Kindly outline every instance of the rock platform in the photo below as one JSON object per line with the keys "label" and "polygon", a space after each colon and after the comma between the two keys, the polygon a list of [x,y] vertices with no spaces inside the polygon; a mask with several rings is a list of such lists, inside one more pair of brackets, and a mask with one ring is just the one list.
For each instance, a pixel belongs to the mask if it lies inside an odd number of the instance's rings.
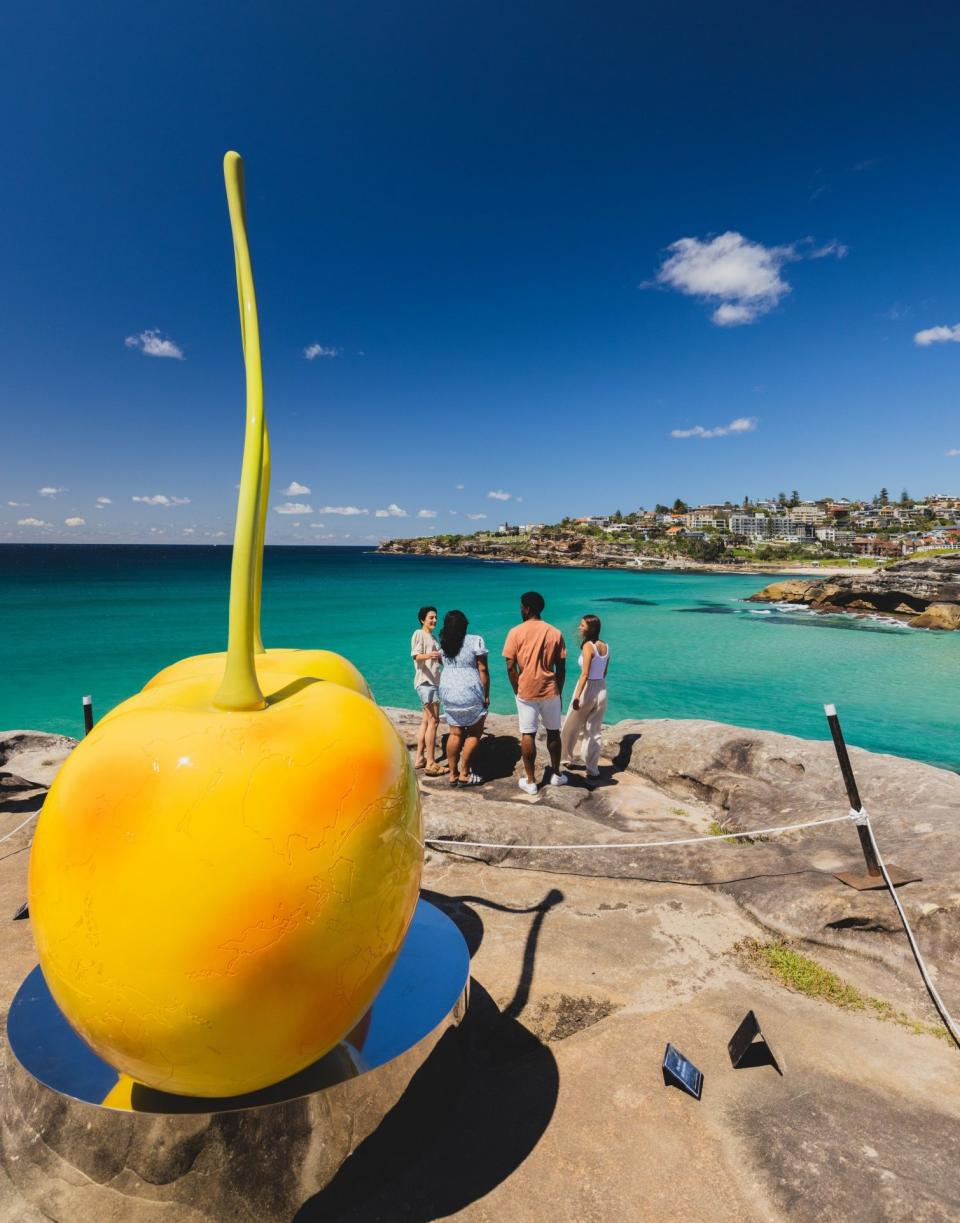
{"label": "rock platform", "polygon": [[[840,822],[774,838],[632,852],[614,848],[583,852],[428,847],[423,892],[457,921],[472,951],[472,997],[464,1031],[463,1081],[454,1103],[438,1117],[417,1082],[379,1131],[363,1144],[328,1190],[301,1211],[297,1222],[455,1219],[477,1223],[620,1220],[951,1220],[960,1216],[960,1187],[956,1175],[960,1055],[946,1040],[796,992],[757,972],[737,949],[746,940],[781,936],[852,984],[923,1024],[936,1022],[885,891],[857,893],[834,880],[832,870],[859,868],[859,844],[852,825]],[[605,729],[605,752],[597,784],[572,769],[570,784],[527,796],[515,786],[519,753],[514,720],[492,716],[474,766],[488,781],[474,790],[451,789],[443,778],[422,780],[427,837],[515,844],[645,842],[790,823],[845,814],[846,800],[831,745],[700,721],[625,721]],[[900,894],[948,1005],[960,1012],[960,860],[955,837],[960,811],[960,776],[931,766],[850,749],[860,788],[885,857],[924,876]],[[783,1068],[731,1069],[725,1043],[749,1008],[755,1010]],[[4,922],[0,969],[2,1010],[34,960],[28,921]],[[29,826],[0,851],[0,917],[11,914],[24,895]],[[668,1039],[704,1070],[704,1093],[698,1102],[663,1084],[659,1065]],[[40,1220],[0,1174],[0,1219],[23,1223]],[[388,710],[411,745],[419,715]],[[37,778],[15,755],[0,766],[33,783]],[[0,836],[24,817],[17,811],[0,817]]]}

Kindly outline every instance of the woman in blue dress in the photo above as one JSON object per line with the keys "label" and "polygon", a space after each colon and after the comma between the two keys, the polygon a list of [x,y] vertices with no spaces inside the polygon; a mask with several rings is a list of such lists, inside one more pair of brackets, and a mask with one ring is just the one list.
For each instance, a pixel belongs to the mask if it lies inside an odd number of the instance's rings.
{"label": "woman in blue dress", "polygon": [[446,614],[439,637],[443,664],[439,687],[439,693],[449,728],[447,753],[450,785],[472,786],[481,784],[482,779],[470,769],[470,760],[481,736],[489,706],[489,673],[486,646],[481,636],[467,633],[468,620],[460,610],[452,610]]}

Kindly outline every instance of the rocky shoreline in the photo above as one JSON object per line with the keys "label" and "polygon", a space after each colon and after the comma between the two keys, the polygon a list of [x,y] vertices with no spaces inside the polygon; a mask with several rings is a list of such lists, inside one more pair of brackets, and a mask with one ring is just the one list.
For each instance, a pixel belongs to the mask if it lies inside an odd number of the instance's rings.
{"label": "rocky shoreline", "polygon": [[721,563],[699,561],[680,555],[662,557],[640,554],[629,548],[587,537],[555,540],[539,539],[520,546],[508,540],[475,542],[465,540],[454,546],[446,546],[429,537],[383,541],[375,550],[380,554],[481,560],[492,563],[519,564],[535,567],[648,571],[757,575],[778,574],[831,576],[850,573],[850,568],[800,562],[760,562],[733,558]]}
{"label": "rocky shoreline", "polygon": [[813,581],[794,579],[771,584],[750,597],[750,601],[801,604],[821,612],[850,612],[860,614],[885,614],[900,620],[912,627],[951,631],[960,629],[960,555],[905,560],[876,572],[825,576]]}

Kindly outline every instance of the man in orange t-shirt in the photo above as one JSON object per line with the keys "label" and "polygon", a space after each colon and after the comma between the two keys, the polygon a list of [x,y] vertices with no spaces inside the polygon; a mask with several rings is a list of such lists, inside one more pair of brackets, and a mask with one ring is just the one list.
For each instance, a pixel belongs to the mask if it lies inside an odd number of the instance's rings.
{"label": "man in orange t-shirt", "polygon": [[518,781],[519,787],[527,793],[536,794],[538,789],[534,772],[536,757],[536,731],[541,720],[546,731],[548,750],[552,767],[550,781],[554,785],[567,784],[567,776],[560,770],[561,755],[562,690],[565,678],[566,646],[560,631],[540,618],[546,603],[538,592],[526,592],[520,599],[522,623],[511,629],[506,639],[502,653],[506,661],[508,679],[515,693],[521,739],[521,752],[525,776]]}

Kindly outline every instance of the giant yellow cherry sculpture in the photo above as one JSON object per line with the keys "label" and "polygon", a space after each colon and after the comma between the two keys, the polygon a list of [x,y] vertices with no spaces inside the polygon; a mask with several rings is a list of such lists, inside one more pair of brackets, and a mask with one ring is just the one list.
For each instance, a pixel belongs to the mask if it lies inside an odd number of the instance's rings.
{"label": "giant yellow cherry sculpture", "polygon": [[228,153],[225,168],[237,264],[248,391],[248,412],[232,574],[228,651],[220,675],[190,659],[180,674],[154,684],[114,709],[73,752],[50,789],[37,829],[30,864],[29,899],[40,962],[52,995],[73,1026],[106,1061],[138,1081],[161,1090],[189,1095],[224,1096],[248,1092],[281,1080],[315,1061],[356,1025],[378,992],[400,948],[417,900],[423,848],[419,798],[407,751],[388,719],[357,684],[254,664],[257,519],[267,494],[263,473],[264,425],[255,299],[246,243],[240,158]]}

